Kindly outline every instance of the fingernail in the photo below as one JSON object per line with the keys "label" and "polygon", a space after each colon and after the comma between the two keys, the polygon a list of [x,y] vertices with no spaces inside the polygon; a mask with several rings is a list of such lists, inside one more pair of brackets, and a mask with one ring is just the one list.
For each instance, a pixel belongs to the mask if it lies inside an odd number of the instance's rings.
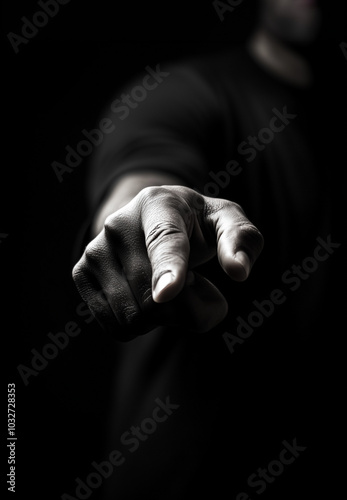
{"label": "fingernail", "polygon": [[243,251],[238,251],[235,256],[235,260],[241,264],[245,271],[245,279],[247,278],[250,272],[251,266],[250,260],[247,254]]}
{"label": "fingernail", "polygon": [[155,300],[160,293],[169,285],[174,281],[174,275],[170,272],[166,273],[160,277],[153,291],[153,299]]}

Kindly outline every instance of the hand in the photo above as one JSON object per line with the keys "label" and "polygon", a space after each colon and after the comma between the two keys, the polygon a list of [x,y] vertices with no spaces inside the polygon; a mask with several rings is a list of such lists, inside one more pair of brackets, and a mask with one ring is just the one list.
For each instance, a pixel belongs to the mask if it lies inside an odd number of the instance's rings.
{"label": "hand", "polygon": [[240,282],[246,279],[263,246],[263,239],[260,233],[250,222],[239,205],[226,200],[206,197],[187,187],[166,185],[158,187],[146,187],[127,204],[106,218],[103,230],[88,244],[82,257],[73,270],[73,277],[80,294],[100,324],[121,340],[128,340],[145,333],[160,325],[179,325],[198,332],[208,331],[225,318],[228,308],[226,300],[216,287],[205,278],[192,271],[197,266],[209,260],[217,253],[219,263],[230,278]]}

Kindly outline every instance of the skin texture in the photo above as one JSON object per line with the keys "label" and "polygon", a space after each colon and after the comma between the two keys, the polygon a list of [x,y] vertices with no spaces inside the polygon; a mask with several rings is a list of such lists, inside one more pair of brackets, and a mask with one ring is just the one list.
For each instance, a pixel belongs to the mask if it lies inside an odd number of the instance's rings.
{"label": "skin texture", "polygon": [[[73,277],[80,293],[101,325],[121,340],[128,340],[145,333],[160,325],[182,325],[196,331],[207,331],[222,321],[227,312],[227,303],[219,291],[207,280],[193,271],[196,266],[210,259],[217,253],[220,264],[230,279],[241,281],[246,279],[263,246],[263,237],[246,217],[241,208],[230,201],[205,197],[184,186],[180,179],[168,174],[148,171],[141,173],[132,173],[120,179],[110,189],[96,215],[92,229],[94,238],[73,270]],[[309,66],[303,57],[291,48],[293,44],[308,45],[316,35],[320,22],[320,12],[314,0],[263,0],[260,5],[258,26],[248,45],[249,50],[260,63],[288,82],[304,86],[310,83],[311,76]]]}
{"label": "skin texture", "polygon": [[219,262],[227,275],[235,281],[242,281],[246,279],[263,246],[262,236],[246,217],[240,206],[227,200],[208,198],[187,187],[165,185],[144,188],[128,203],[107,217],[103,230],[94,238],[73,270],[73,276],[78,290],[101,325],[121,340],[129,340],[160,325],[180,325],[201,332],[209,330],[223,320],[228,310],[226,301],[220,292],[207,280],[193,271],[194,267],[207,261],[217,254]]}

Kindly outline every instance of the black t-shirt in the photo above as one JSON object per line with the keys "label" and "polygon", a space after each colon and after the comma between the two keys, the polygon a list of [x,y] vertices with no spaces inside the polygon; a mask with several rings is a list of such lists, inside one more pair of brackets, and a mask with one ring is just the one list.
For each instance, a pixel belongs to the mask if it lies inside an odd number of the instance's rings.
{"label": "black t-shirt", "polygon": [[[341,103],[324,82],[317,82],[308,88],[301,88],[287,83],[261,66],[243,48],[170,66],[161,65],[160,70],[169,73],[123,120],[120,111],[107,111],[116,131],[106,136],[93,161],[87,185],[92,214],[112,184],[121,175],[132,170],[157,170],[173,173],[189,186],[207,195],[228,199],[239,203],[264,236],[265,247],[247,282],[234,283],[223,273],[215,259],[198,269],[218,286],[228,299],[229,311],[227,318],[212,331],[202,335],[173,328],[160,328],[127,344],[116,343],[115,374],[110,440],[105,449],[123,449],[126,462],[105,482],[105,498],[194,498],[203,491],[224,499],[222,493],[228,487],[228,498],[235,498],[240,491],[247,491],[252,499],[256,491],[247,485],[247,477],[265,462],[277,457],[282,441],[297,438],[303,445],[318,446],[314,439],[320,402],[330,397],[324,388],[325,375],[322,366],[330,365],[335,355],[334,337],[338,338],[342,301],[338,286],[341,273],[343,233],[340,225],[341,175],[341,126],[335,121],[336,109]],[[122,433],[151,415],[157,398],[167,398],[180,407],[132,453],[120,440]],[[281,491],[278,498],[286,498]]]}

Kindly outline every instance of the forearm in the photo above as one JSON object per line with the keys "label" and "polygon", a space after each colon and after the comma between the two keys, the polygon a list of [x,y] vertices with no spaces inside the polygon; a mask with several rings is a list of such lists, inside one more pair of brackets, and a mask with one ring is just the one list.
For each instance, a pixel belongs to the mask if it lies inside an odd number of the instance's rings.
{"label": "forearm", "polygon": [[165,172],[152,171],[148,171],[144,172],[133,172],[125,175],[120,178],[109,191],[96,213],[91,229],[92,236],[95,237],[102,229],[106,218],[113,213],[129,202],[145,187],[163,185],[186,185],[184,181],[180,178]]}

